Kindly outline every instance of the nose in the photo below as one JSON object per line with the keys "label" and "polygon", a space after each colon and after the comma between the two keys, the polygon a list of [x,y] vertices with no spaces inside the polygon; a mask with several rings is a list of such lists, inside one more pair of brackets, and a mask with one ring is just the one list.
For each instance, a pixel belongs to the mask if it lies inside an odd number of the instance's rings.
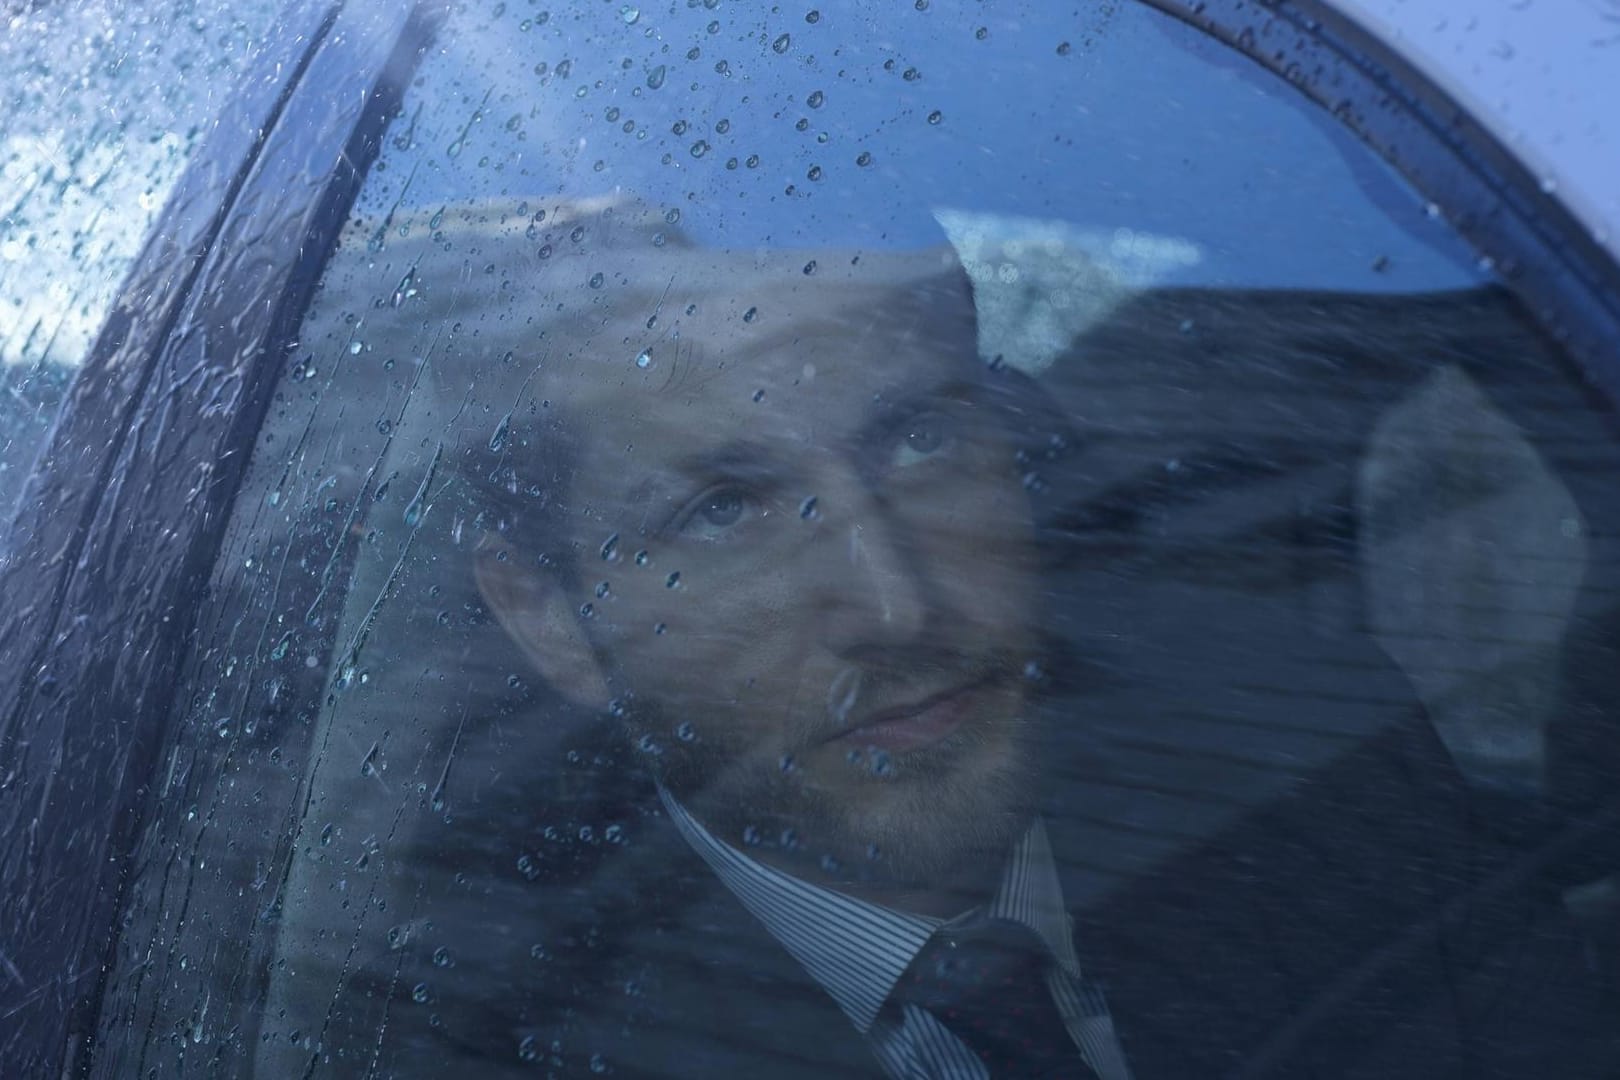
{"label": "nose", "polygon": [[846,656],[873,647],[879,648],[913,642],[926,630],[929,606],[921,543],[904,524],[903,515],[868,489],[858,476],[825,477],[816,495],[809,570],[815,610],[824,644],[837,655]]}

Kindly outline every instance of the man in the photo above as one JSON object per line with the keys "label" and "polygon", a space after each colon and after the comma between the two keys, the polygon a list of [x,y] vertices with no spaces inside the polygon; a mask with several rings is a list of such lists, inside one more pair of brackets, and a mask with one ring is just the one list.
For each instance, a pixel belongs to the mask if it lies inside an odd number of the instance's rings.
{"label": "man", "polygon": [[[600,253],[612,295],[548,326],[553,347],[537,378],[564,415],[526,430],[516,400],[510,446],[493,466],[495,497],[509,467],[520,491],[563,442],[571,459],[559,505],[527,513],[522,499],[501,502],[505,527],[486,536],[475,565],[485,601],[544,678],[571,699],[613,711],[652,766],[675,826],[773,936],[824,986],[895,1075],[912,1075],[927,1054],[962,1060],[945,1075],[972,1075],[978,1058],[919,1006],[884,1008],[940,921],[982,908],[1016,910],[1067,973],[1038,958],[1030,975],[1070,1034],[1049,1069],[1082,1073],[1081,1044],[1095,1038],[1113,1076],[1124,1077],[1104,1015],[1089,1007],[1035,801],[1037,777],[1032,691],[1042,665],[1037,549],[1014,430],[1030,413],[978,358],[967,278],[949,255],[738,255],[619,246]],[[836,909],[820,933],[803,922]]]}
{"label": "man", "polygon": [[[1271,571],[1267,555],[1225,569],[1191,547],[1170,552],[1099,516],[1141,475],[1142,445],[1087,455],[1074,432],[1021,375],[980,361],[970,288],[948,253],[714,253],[600,208],[547,223],[567,244],[541,273],[519,225],[472,226],[435,235],[451,258],[429,254],[409,262],[423,301],[402,318],[452,330],[428,366],[449,421],[446,453],[470,491],[471,571],[486,607],[547,686],[628,750],[593,747],[631,841],[585,868],[557,842],[424,906],[434,922],[461,926],[458,962],[419,982],[423,1027],[402,1006],[384,1020],[395,1071],[475,1061],[480,1068],[614,1069],[621,1074],[1156,1077],[1281,1070],[1280,1075],[1445,1075],[1490,1072],[1480,1063],[1471,1002],[1458,1002],[1468,943],[1453,940],[1443,915],[1476,876],[1459,785],[1400,679],[1364,640],[1321,621],[1303,640],[1292,600],[1254,582]],[[514,798],[539,804],[556,763],[512,762]],[[1111,404],[1177,384],[1150,352]],[[1313,580],[1331,576],[1340,554],[1328,544],[1283,543]],[[455,868],[458,882],[478,860],[459,861],[450,834],[425,832],[411,849]],[[398,999],[413,983],[397,965],[389,978],[349,984]],[[1178,505],[1160,483],[1125,500],[1130,512]],[[1259,731],[1254,764],[1231,765],[1238,730]],[[1254,683],[1301,692],[1311,716]],[[1204,406],[1215,426],[1229,409],[1249,415],[1242,400]],[[1151,747],[1166,732],[1184,752],[1168,758]],[[529,722],[531,744],[548,743],[542,713]],[[1088,416],[1094,433],[1122,414]]]}

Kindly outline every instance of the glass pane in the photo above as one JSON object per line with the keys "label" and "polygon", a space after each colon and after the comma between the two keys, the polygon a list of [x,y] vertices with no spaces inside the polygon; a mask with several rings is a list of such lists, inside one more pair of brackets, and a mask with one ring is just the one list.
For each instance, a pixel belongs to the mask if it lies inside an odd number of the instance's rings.
{"label": "glass pane", "polygon": [[936,4],[761,10],[707,0],[667,8],[464,5],[421,70],[301,330],[216,576],[106,1005],[101,1071],[259,1075],[1096,1075],[1609,1076],[1620,1064],[1614,1023],[1620,858],[1611,839],[1614,752],[1616,419],[1430,207],[1286,87],[1143,5],[975,7],[970,23]]}
{"label": "glass pane", "polygon": [[0,512],[6,520],[72,375],[91,343],[126,271],[175,181],[223,102],[219,88],[231,86],[250,61],[280,6],[270,2],[220,4],[170,3],[136,5],[113,3],[23,5],[9,15],[0,43],[0,192],[0,475]]}

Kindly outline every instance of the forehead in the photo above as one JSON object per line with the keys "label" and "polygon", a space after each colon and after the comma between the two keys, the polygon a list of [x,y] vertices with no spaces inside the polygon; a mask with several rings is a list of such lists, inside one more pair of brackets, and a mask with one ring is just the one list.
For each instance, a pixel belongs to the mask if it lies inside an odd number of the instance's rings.
{"label": "forehead", "polygon": [[668,458],[733,443],[829,448],[854,435],[871,415],[935,386],[973,381],[979,370],[971,294],[961,271],[939,253],[922,253],[819,278],[803,272],[801,259],[769,261],[756,257],[669,260],[659,269],[673,271],[662,281],[606,277],[584,309],[552,321],[540,335],[536,386],[568,415],[571,434],[600,461],[633,458],[644,471]]}

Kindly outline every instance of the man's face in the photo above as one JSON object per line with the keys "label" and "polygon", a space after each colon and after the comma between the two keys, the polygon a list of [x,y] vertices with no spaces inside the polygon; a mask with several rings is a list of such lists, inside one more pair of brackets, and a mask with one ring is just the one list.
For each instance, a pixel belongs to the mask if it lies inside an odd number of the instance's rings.
{"label": "man's face", "polygon": [[1026,667],[1035,658],[1038,603],[1031,521],[1003,414],[990,400],[968,318],[940,316],[938,295],[882,303],[844,295],[832,303],[801,287],[796,298],[743,321],[719,298],[688,308],[678,337],[645,346],[636,334],[603,333],[623,362],[602,361],[599,347],[549,392],[565,408],[577,463],[564,515],[579,553],[579,590],[571,609],[636,740],[674,794],[724,839],[837,880],[927,883],[973,862],[994,865],[1028,815],[1031,784]]}

